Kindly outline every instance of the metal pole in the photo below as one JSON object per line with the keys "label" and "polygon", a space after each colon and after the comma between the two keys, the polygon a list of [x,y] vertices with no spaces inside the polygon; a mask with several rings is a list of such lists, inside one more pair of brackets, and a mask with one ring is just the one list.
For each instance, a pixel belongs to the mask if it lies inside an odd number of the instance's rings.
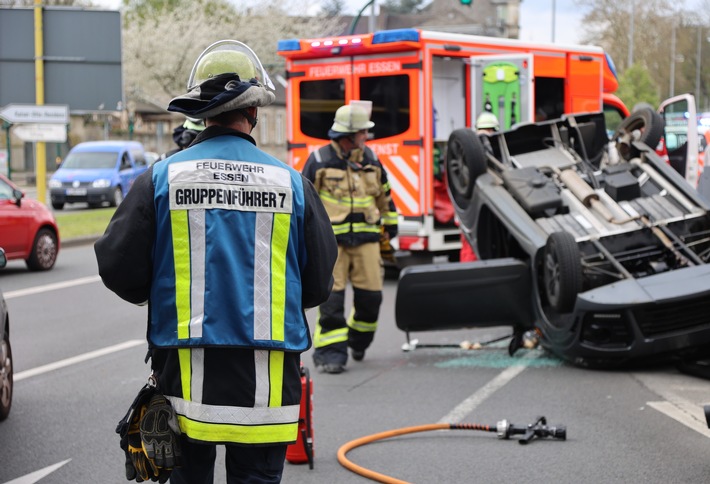
{"label": "metal pole", "polygon": [[674,97],[675,71],[675,62],[676,52],[675,54],[676,46],[676,25],[675,22],[672,26],[671,52],[670,67],[670,82],[669,97]]}
{"label": "metal pole", "polygon": [[375,14],[376,6],[376,1],[373,1],[371,7],[371,12],[368,25],[369,25],[369,31],[374,33],[376,29],[376,12]]}
{"label": "metal pole", "polygon": [[629,37],[628,56],[627,69],[633,65],[634,47],[634,25],[635,5],[635,1],[631,1],[631,13],[629,21],[630,22],[629,29]]}
{"label": "metal pole", "polygon": [[698,42],[697,47],[696,70],[696,88],[695,92],[696,102],[696,106],[700,106],[700,76],[701,64],[700,66],[701,58],[701,44],[702,44],[701,40],[702,26],[698,25]]}
{"label": "metal pole", "polygon": [[552,0],[552,22],[551,35],[551,39],[554,44],[555,41],[555,37],[556,17],[556,1]]}

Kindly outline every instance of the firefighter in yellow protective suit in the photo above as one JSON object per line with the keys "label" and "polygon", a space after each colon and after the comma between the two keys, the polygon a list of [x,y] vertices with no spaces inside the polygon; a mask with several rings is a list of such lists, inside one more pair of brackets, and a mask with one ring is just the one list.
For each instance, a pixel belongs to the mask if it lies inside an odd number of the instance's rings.
{"label": "firefighter in yellow protective suit", "polygon": [[[371,103],[367,101],[354,101],[336,110],[334,122],[328,133],[331,142],[310,154],[302,174],[312,181],[328,213],[338,244],[338,257],[334,270],[334,285],[328,300],[319,306],[319,316],[314,335],[314,364],[319,371],[336,374],[344,371],[348,358],[348,346],[354,360],[361,361],[374,338],[382,297],[382,262],[380,250],[380,238],[394,238],[397,233],[397,213],[391,197],[387,173],[373,151],[365,145],[369,130],[375,125],[370,119]],[[349,279],[352,285],[354,295],[353,308],[346,320],[345,313],[345,290]]]}

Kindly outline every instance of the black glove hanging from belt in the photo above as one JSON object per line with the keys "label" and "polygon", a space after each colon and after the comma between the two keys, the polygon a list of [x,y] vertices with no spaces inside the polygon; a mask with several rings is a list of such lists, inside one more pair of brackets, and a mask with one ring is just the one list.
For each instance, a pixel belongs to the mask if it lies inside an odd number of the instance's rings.
{"label": "black glove hanging from belt", "polygon": [[126,478],[137,482],[150,481],[164,483],[168,480],[173,468],[179,466],[181,454],[179,443],[180,430],[174,410],[167,399],[156,391],[154,376],[151,376],[148,383],[139,392],[124,418],[119,423],[115,431],[121,436],[120,445],[126,456]]}

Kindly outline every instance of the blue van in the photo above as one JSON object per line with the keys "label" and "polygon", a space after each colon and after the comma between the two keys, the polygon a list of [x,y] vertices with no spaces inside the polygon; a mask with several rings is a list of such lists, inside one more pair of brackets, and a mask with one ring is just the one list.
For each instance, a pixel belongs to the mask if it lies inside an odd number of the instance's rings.
{"label": "blue van", "polygon": [[67,203],[87,203],[91,207],[99,207],[106,202],[111,206],[118,206],[124,198],[137,176],[146,171],[148,167],[143,144],[133,141],[96,141],[80,143],[73,147],[49,181],[48,185],[50,192],[52,208],[59,210]]}

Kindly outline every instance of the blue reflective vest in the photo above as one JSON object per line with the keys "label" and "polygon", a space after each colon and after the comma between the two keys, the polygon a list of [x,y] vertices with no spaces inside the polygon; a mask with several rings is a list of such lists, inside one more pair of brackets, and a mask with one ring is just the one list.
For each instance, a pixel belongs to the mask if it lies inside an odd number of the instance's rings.
{"label": "blue reflective vest", "polygon": [[153,184],[155,188],[156,237],[150,307],[149,340],[157,347],[221,346],[292,351],[304,351],[310,346],[310,337],[302,307],[300,268],[305,267],[306,255],[304,240],[304,195],[301,175],[275,158],[261,151],[248,141],[237,136],[220,136],[203,141],[153,166]]}

